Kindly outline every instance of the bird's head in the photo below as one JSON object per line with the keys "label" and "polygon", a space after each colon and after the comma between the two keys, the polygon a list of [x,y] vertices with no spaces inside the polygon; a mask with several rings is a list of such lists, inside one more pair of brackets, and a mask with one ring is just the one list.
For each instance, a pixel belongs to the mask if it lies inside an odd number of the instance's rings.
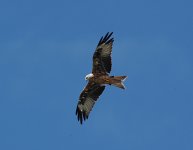
{"label": "bird's head", "polygon": [[88,80],[94,76],[91,72],[90,74],[86,75],[85,80]]}

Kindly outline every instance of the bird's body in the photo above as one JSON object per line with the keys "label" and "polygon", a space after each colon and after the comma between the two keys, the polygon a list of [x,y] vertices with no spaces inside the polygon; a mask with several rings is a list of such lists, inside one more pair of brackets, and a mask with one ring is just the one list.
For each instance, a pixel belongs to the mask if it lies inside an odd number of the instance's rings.
{"label": "bird's body", "polygon": [[[126,76],[114,76],[104,75],[96,76],[92,74],[92,76],[88,78],[89,82],[93,82],[100,85],[113,85],[123,89],[125,89],[125,87],[123,83],[121,82],[125,80]],[[90,73],[89,75],[91,75]],[[118,85],[119,84],[121,85]]]}
{"label": "bird's body", "polygon": [[89,119],[88,118],[89,114],[93,107],[95,103],[104,90],[106,85],[113,85],[122,89],[126,89],[123,83],[127,76],[110,76],[109,74],[111,70],[112,63],[111,60],[112,46],[114,39],[109,37],[114,33],[107,33],[104,38],[102,37],[99,42],[93,56],[93,64],[92,73],[88,74],[85,78],[88,82],[87,86],[84,88],[80,95],[77,107],[76,112],[77,117],[81,124],[82,124],[83,120]]}

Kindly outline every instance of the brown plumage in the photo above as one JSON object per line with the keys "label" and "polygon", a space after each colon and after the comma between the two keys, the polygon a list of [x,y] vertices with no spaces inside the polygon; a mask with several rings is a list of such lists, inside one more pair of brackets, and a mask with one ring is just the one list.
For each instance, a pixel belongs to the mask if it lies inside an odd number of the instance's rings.
{"label": "brown plumage", "polygon": [[92,74],[90,74],[86,76],[86,80],[90,80],[89,81],[87,85],[83,90],[80,95],[78,103],[76,110],[76,114],[78,119],[82,125],[83,120],[89,119],[88,118],[89,114],[91,111],[95,103],[104,90],[106,85],[113,85],[122,89],[126,89],[123,83],[127,76],[109,76],[110,70],[111,72],[112,62],[111,55],[112,51],[112,47],[114,39],[110,37],[113,33],[112,31],[111,33],[107,33],[104,37],[105,38],[101,37],[93,56],[93,61]]}

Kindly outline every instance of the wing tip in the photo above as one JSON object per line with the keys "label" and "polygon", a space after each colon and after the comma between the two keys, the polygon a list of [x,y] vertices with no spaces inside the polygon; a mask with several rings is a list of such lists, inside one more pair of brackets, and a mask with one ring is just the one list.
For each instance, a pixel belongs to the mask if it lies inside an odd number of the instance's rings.
{"label": "wing tip", "polygon": [[[98,46],[104,43],[106,44],[113,43],[114,42],[114,38],[110,38],[112,36],[113,32],[107,32],[106,35],[104,37],[103,36],[101,37],[97,46]],[[110,39],[109,38],[110,38]]]}
{"label": "wing tip", "polygon": [[81,111],[78,107],[78,105],[76,111],[77,118],[81,125],[83,124],[83,120],[84,122],[87,118],[88,120],[88,116],[85,111]]}

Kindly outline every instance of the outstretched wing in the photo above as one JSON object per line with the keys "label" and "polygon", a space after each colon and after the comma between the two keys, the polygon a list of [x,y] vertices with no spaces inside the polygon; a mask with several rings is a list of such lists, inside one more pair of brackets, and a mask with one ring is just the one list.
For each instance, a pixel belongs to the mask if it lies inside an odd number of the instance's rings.
{"label": "outstretched wing", "polygon": [[80,95],[76,111],[76,113],[78,120],[82,124],[84,118],[84,120],[88,119],[89,114],[91,111],[96,101],[102,93],[104,91],[105,87],[106,86],[101,86],[97,84],[96,84],[93,82],[89,82]]}
{"label": "outstretched wing", "polygon": [[113,33],[114,32],[109,33],[109,32],[103,37],[105,38],[101,37],[101,38],[94,53],[93,58],[93,66],[92,73],[95,74],[105,74],[110,73],[112,64],[111,58],[112,48],[113,43],[114,39],[112,38],[110,38]]}

